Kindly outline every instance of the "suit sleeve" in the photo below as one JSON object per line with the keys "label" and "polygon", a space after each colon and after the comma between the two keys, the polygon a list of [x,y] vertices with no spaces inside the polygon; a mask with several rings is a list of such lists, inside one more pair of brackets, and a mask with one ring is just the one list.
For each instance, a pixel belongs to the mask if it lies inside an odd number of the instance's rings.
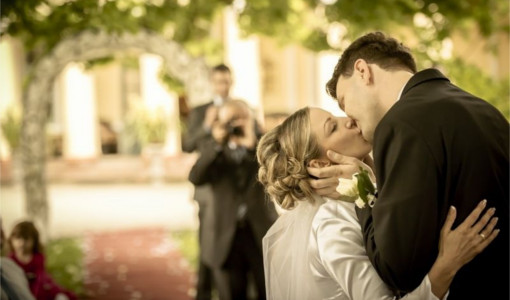
{"label": "suit sleeve", "polygon": [[210,132],[204,129],[203,124],[206,106],[204,111],[202,108],[196,108],[191,111],[187,125],[186,135],[184,137],[182,143],[182,151],[190,153],[198,149],[200,141],[210,136]]}
{"label": "suit sleeve", "polygon": [[428,145],[413,128],[406,124],[399,123],[387,124],[377,132],[374,151],[378,183],[383,184],[379,187],[378,198],[373,208],[357,209],[358,218],[362,227],[363,237],[367,253],[378,274],[388,286],[398,291],[409,292],[417,287],[430,269],[437,255],[440,225],[438,225],[439,179],[439,169]]}
{"label": "suit sleeve", "polygon": [[201,154],[192,168],[189,175],[189,181],[196,185],[200,185],[210,183],[218,177],[219,167],[220,163],[219,161],[222,157],[221,153],[223,152],[221,146],[215,143],[212,139],[204,143],[204,147],[209,149],[206,151],[201,151]]}

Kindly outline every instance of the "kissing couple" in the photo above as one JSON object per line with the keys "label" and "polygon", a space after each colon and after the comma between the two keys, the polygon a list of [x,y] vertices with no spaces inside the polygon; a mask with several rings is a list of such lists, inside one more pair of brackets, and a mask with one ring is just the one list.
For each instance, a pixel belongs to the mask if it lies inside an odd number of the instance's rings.
{"label": "kissing couple", "polygon": [[[260,167],[258,177],[272,200],[284,211],[262,240],[267,298],[277,300],[351,299],[509,299],[509,123],[494,106],[458,87],[436,69],[417,70],[415,61],[408,48],[395,39],[380,32],[373,32],[358,38],[343,53],[326,88],[348,117],[336,117],[321,109],[306,107],[296,112],[263,136],[257,147],[257,157]],[[338,183],[365,174],[375,189],[372,204],[359,207],[351,201],[345,201]],[[354,187],[361,194],[365,193],[359,180]]]}

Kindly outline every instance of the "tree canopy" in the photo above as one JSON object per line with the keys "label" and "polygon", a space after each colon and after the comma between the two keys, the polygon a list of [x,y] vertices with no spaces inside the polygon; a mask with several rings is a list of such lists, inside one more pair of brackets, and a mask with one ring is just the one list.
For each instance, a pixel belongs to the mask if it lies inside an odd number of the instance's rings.
{"label": "tree canopy", "polygon": [[[209,37],[211,23],[220,9],[228,5],[230,1],[188,0],[171,1],[159,0],[146,1],[142,0],[120,0],[116,1],[100,0],[78,0],[74,1],[62,0],[8,0],[2,2],[2,9],[1,14],[2,34],[8,34],[22,39],[29,53],[28,62],[32,62],[49,51],[63,39],[77,34],[85,30],[102,30],[111,33],[135,32],[139,30],[147,30],[160,33],[166,38],[174,40],[187,46],[188,50],[200,55],[206,54],[219,45],[211,44]],[[195,50],[200,47],[200,51]]]}
{"label": "tree canopy", "polygon": [[457,29],[468,23],[475,23],[483,35],[488,36],[496,31],[509,30],[508,19],[508,1],[492,0],[443,0],[393,0],[383,1],[361,0],[352,1],[338,0],[149,0],[25,0],[21,1],[8,0],[2,1],[1,20],[2,34],[7,34],[21,38],[30,52],[29,61],[45,53],[64,38],[74,35],[86,29],[93,30],[105,30],[112,33],[133,32],[140,30],[149,30],[158,32],[167,37],[187,46],[192,52],[201,55],[210,55],[220,50],[220,45],[211,39],[209,33],[215,17],[224,7],[233,6],[239,14],[239,24],[244,34],[263,34],[277,39],[284,43],[297,43],[315,51],[342,48],[342,40],[348,41],[368,30],[388,30],[403,27],[413,31],[417,34],[421,33],[420,38],[432,41],[440,41],[451,34],[452,30]]}
{"label": "tree canopy", "polygon": [[[497,32],[509,32],[509,2],[500,0],[388,0],[384,1],[362,0],[351,1],[341,0],[54,0],[3,0],[1,12],[1,33],[17,37],[23,41],[27,50],[27,62],[31,64],[47,53],[62,40],[77,34],[84,30],[102,30],[112,33],[135,32],[139,30],[153,31],[180,43],[194,55],[204,56],[211,63],[219,62],[222,56],[221,41],[213,38],[210,32],[216,17],[228,6],[234,8],[239,15],[238,22],[243,35],[259,34],[268,36],[277,40],[282,44],[299,44],[313,51],[341,50],[362,33],[372,30],[380,30],[402,34],[398,38],[415,37],[418,44],[413,49],[421,68],[448,62],[441,54],[441,50],[454,31],[477,28],[485,38]],[[459,84],[472,85],[472,92],[484,97],[487,89],[508,91],[508,82],[488,79],[485,87],[467,82],[462,70],[474,70],[469,66],[465,66],[457,60],[455,64],[448,63],[449,67],[459,69],[451,73],[458,75]],[[506,112],[508,93],[496,105]],[[164,78],[175,86],[175,82],[165,74]],[[489,47],[497,48],[494,44],[489,43]]]}

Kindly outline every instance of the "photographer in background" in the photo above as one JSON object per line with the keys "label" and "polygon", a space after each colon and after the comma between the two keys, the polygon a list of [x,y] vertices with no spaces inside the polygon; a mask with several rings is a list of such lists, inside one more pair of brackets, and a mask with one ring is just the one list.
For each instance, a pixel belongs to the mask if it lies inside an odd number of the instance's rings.
{"label": "photographer in background", "polygon": [[210,184],[212,188],[214,201],[212,206],[214,215],[213,252],[210,257],[204,257],[205,262],[213,267],[214,282],[221,300],[240,299],[247,299],[248,275],[252,274],[256,288],[258,299],[265,299],[264,275],[262,253],[262,238],[276,219],[277,215],[273,205],[266,199],[263,187],[257,180],[258,164],[256,158],[256,147],[258,139],[256,122],[252,112],[246,103],[240,100],[231,100],[220,107],[217,120],[213,124],[211,132],[213,139],[202,145],[201,155],[190,172],[189,179],[194,185]]}
{"label": "photographer in background", "polygon": [[[209,102],[194,108],[190,111],[186,126],[187,130],[182,139],[182,150],[189,153],[202,150],[206,151],[213,150],[203,146],[203,144],[209,145],[208,141],[212,140],[211,132],[213,124],[218,119],[218,111],[219,107],[230,100],[230,90],[233,82],[230,68],[223,64],[219,64],[211,69],[210,79],[214,94],[213,98]],[[193,199],[198,203],[199,235],[199,260],[197,273],[196,294],[195,300],[212,300],[213,283],[212,272],[209,265],[204,261],[204,257],[211,257],[213,249],[212,246],[212,225],[214,221],[212,211],[210,208],[212,201],[212,191],[209,185],[206,184],[202,185],[195,185]]]}

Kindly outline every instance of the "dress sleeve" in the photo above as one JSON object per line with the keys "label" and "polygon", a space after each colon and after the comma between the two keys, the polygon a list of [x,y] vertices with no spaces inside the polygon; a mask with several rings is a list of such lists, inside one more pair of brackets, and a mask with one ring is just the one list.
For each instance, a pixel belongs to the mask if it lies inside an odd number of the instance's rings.
{"label": "dress sleeve", "polygon": [[[366,253],[359,225],[355,220],[346,220],[345,217],[337,212],[331,211],[331,217],[322,220],[315,231],[320,259],[326,271],[339,285],[343,291],[351,300],[372,299],[388,300],[396,298],[392,292],[381,279],[372,265]],[[426,276],[421,284],[414,290],[401,299],[409,300],[439,300],[432,294],[430,282]]]}

